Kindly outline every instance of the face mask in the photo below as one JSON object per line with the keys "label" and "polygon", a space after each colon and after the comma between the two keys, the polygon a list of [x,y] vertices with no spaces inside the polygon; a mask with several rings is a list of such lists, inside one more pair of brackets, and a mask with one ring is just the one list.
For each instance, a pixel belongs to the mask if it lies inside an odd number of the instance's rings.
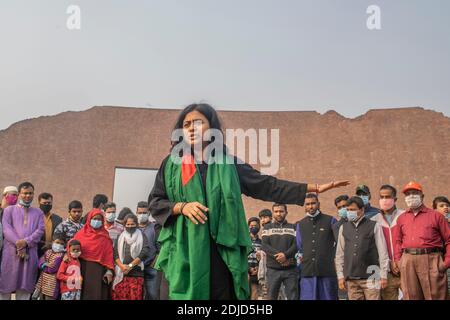
{"label": "face mask", "polygon": [[95,229],[99,229],[102,225],[103,224],[101,220],[94,220],[92,219],[90,223],[91,227]]}
{"label": "face mask", "polygon": [[20,198],[19,203],[20,205],[24,207],[29,208],[31,205],[32,201],[29,201],[27,202],[21,199]]}
{"label": "face mask", "polygon": [[52,246],[52,250],[55,252],[60,253],[58,252],[63,252],[64,250],[64,246],[61,244],[57,243],[53,243]]}
{"label": "face mask", "polygon": [[446,219],[449,220],[450,220],[450,212],[446,214]]}
{"label": "face mask", "polygon": [[137,227],[127,227],[125,228],[128,233],[132,235],[136,231]]}
{"label": "face mask", "polygon": [[343,218],[347,218],[347,208],[344,207],[340,209],[339,208],[338,213],[339,217]]}
{"label": "face mask", "polygon": [[364,206],[368,205],[369,203],[369,196],[363,195],[358,196],[363,200]]}
{"label": "face mask", "polygon": [[110,223],[114,222],[114,221],[116,217],[116,213],[114,212],[109,212],[111,213],[106,213],[106,220]]}
{"label": "face mask", "polygon": [[41,203],[40,208],[44,213],[49,213],[51,211],[52,207],[52,205],[46,204],[42,204]]}
{"label": "face mask", "polygon": [[81,254],[81,252],[71,252],[70,254],[72,258],[77,259]]}
{"label": "face mask", "polygon": [[380,204],[380,208],[384,211],[388,211],[388,210],[392,209],[395,203],[395,200],[393,199],[380,199],[379,204]]}
{"label": "face mask", "polygon": [[149,219],[149,215],[147,214],[139,214],[137,215],[138,221],[139,224],[146,223]]}
{"label": "face mask", "polygon": [[420,207],[422,203],[422,200],[420,195],[410,195],[405,197],[406,206],[412,209],[416,209]]}
{"label": "face mask", "polygon": [[357,211],[351,211],[347,210],[347,219],[352,222],[357,220],[358,216],[357,215]]}
{"label": "face mask", "polygon": [[15,205],[17,202],[18,196],[14,194],[9,194],[5,196],[5,199],[8,205]]}
{"label": "face mask", "polygon": [[250,233],[252,233],[253,235],[257,235],[259,231],[259,228],[257,227],[251,227],[250,229],[249,227]]}

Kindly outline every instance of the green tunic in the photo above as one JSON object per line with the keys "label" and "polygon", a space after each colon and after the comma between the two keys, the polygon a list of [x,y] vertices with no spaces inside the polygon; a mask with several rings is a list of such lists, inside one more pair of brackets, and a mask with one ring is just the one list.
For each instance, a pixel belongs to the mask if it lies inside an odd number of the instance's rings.
{"label": "green tunic", "polygon": [[219,253],[232,275],[235,294],[238,299],[248,299],[249,295],[248,277],[247,273],[248,267],[247,255],[251,250],[251,242],[248,230],[242,199],[239,180],[235,165],[233,161],[209,164],[205,189],[202,185],[202,180],[198,168],[193,161],[189,165],[184,157],[183,164],[174,163],[169,156],[164,172],[165,188],[170,202],[199,202],[210,209],[206,214],[208,218],[208,223],[195,225],[186,217],[181,215],[177,216],[175,223],[162,229],[158,240],[161,244],[161,249],[155,268],[162,270],[169,283],[169,299],[196,300],[205,300],[210,298],[210,238],[217,244]]}

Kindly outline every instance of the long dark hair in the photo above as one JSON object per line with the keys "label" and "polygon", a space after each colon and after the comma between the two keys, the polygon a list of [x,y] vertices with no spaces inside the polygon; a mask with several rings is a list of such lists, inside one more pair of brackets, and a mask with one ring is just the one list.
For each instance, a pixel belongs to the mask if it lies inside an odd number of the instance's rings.
{"label": "long dark hair", "polygon": [[179,115],[174,127],[174,129],[183,129],[183,122],[187,114],[191,112],[196,111],[200,113],[208,120],[210,128],[215,129],[222,131],[221,122],[217,112],[211,105],[203,103],[195,103],[190,105],[183,109]]}
{"label": "long dark hair", "polygon": [[[208,120],[210,129],[215,129],[220,130],[223,134],[221,122],[218,115],[217,111],[210,105],[205,103],[195,103],[188,106],[182,110],[178,117],[173,130],[183,129],[183,123],[186,116],[188,114],[191,112],[196,111],[200,113]],[[171,141],[171,150],[177,145],[183,141],[183,137],[180,137],[178,141]],[[224,149],[225,151],[225,144]]]}

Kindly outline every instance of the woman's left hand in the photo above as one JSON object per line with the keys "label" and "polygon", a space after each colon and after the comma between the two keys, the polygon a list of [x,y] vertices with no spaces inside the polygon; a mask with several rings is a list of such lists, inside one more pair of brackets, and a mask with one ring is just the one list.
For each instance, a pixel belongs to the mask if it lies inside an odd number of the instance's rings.
{"label": "woman's left hand", "polygon": [[334,181],[330,183],[326,184],[319,185],[318,189],[318,193],[322,193],[332,189],[346,186],[350,185],[350,181],[346,180],[342,180],[340,181]]}

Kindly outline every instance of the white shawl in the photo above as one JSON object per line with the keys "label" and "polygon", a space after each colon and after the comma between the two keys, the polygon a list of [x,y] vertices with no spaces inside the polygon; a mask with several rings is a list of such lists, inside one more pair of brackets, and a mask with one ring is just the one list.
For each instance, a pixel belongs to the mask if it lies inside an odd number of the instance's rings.
{"label": "white shawl", "polygon": [[[137,229],[131,236],[127,231],[123,231],[120,235],[118,239],[117,246],[119,259],[123,264],[124,254],[124,248],[125,240],[130,247],[130,253],[132,258],[135,259],[139,256],[143,247],[143,236],[141,230]],[[113,283],[112,289],[114,290],[115,286],[123,280],[124,274],[120,268],[116,263],[115,268],[115,277]],[[142,261],[139,265],[142,271],[144,269],[144,265]]]}

